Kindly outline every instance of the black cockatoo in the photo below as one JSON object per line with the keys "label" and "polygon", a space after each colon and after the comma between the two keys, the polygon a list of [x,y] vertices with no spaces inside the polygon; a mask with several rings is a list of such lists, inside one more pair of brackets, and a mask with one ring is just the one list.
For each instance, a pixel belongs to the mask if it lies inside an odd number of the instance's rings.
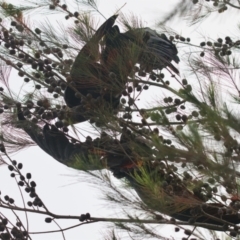
{"label": "black cockatoo", "polygon": [[[72,82],[72,85],[67,87],[64,98],[67,105],[71,108],[75,108],[83,103],[82,96],[91,95],[93,99],[97,99],[102,98],[108,106],[113,108],[117,108],[119,104],[119,100],[127,82],[130,74],[137,63],[142,70],[148,72],[158,69],[160,70],[168,66],[173,71],[178,74],[178,70],[172,65],[171,61],[179,62],[178,53],[175,46],[164,34],[160,35],[155,31],[149,28],[143,28],[133,29],[121,34],[117,25],[114,25],[117,15],[113,15],[101,25],[92,38],[80,51],[73,65],[70,73]],[[87,108],[78,108],[78,122],[86,121],[90,116],[85,112]],[[101,53],[99,51],[99,43],[103,37],[104,42]],[[75,91],[78,90],[80,94]]]}
{"label": "black cockatoo", "polygon": [[[227,207],[220,202],[214,203],[206,203],[206,201],[198,195],[187,189],[181,181],[177,180],[178,183],[174,182],[177,178],[172,180],[168,180],[162,175],[162,171],[156,171],[156,164],[148,164],[145,169],[123,169],[121,176],[127,178],[134,189],[143,202],[152,210],[168,215],[176,220],[187,222],[191,225],[199,223],[211,224],[203,227],[211,230],[222,231],[226,231],[229,225],[240,224],[239,212],[237,208],[234,208],[234,204],[239,203],[239,199],[232,201],[232,206]],[[149,176],[147,179],[147,184],[140,178],[148,172]]]}
{"label": "black cockatoo", "polygon": [[[111,79],[109,75],[109,72],[106,67],[98,63],[99,59],[99,42],[103,37],[112,27],[118,15],[114,15],[111,17],[102,24],[89,41],[81,50],[75,60],[73,64],[72,68],[70,72],[71,80],[65,91],[64,98],[66,103],[68,107],[73,108],[82,105],[83,101],[82,97],[90,96],[94,99],[101,98],[115,109],[119,105],[120,91],[118,93],[110,89],[111,85]],[[78,111],[78,116],[76,120],[80,122],[86,121],[89,117],[85,112],[87,108],[79,108],[79,107],[75,110]]]}
{"label": "black cockatoo", "polygon": [[[54,126],[47,124],[41,127],[26,120],[21,109],[18,109],[18,119],[21,123],[21,127],[41,149],[51,156],[56,160],[68,166],[72,167],[76,167],[78,161],[79,166],[84,164],[84,168],[87,170],[98,170],[102,169],[107,168],[113,171],[113,172],[120,173],[122,168],[128,168],[133,166],[137,164],[132,157],[128,157],[131,155],[131,150],[130,150],[127,142],[121,143],[115,140],[106,134],[102,134],[100,138],[92,141],[87,138],[85,142],[78,143],[80,142],[73,143],[67,138],[65,134]],[[92,157],[97,158],[98,161],[96,165],[92,162]],[[129,153],[129,156],[124,156],[124,152]],[[80,163],[82,160],[83,164]]]}
{"label": "black cockatoo", "polygon": [[123,136],[119,142],[115,140],[106,134],[95,140],[87,139],[85,143],[71,143],[65,134],[56,128],[47,124],[42,128],[36,125],[32,126],[24,117],[20,110],[17,117],[22,123],[27,122],[21,126],[37,145],[47,153],[58,161],[70,167],[77,169],[94,170],[98,170],[106,168],[112,171],[114,176],[118,178],[124,178],[128,180],[130,185],[137,193],[142,200],[150,209],[170,216],[178,220],[187,222],[191,225],[195,223],[201,223],[212,224],[204,227],[209,229],[221,231],[226,231],[226,226],[240,223],[239,213],[233,206],[228,209],[222,203],[208,203],[200,196],[187,189],[177,174],[169,178],[169,174],[162,171],[159,163],[143,160],[152,154],[152,150],[145,141],[137,140],[132,141],[129,137]]}

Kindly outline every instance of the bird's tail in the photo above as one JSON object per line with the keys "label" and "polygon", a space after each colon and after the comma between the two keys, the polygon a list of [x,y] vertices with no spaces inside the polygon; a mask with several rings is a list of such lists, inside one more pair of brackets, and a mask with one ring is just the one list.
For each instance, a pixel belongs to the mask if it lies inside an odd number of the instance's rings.
{"label": "bird's tail", "polygon": [[92,39],[90,40],[94,41],[99,42],[107,33],[112,27],[114,25],[116,18],[117,20],[118,15],[113,15],[102,24],[95,33]]}
{"label": "bird's tail", "polygon": [[180,59],[177,55],[178,53],[176,46],[170,41],[168,39],[165,34],[158,34],[156,31],[149,28],[140,28],[131,30],[124,34],[125,37],[139,45],[141,45],[141,53],[138,61],[142,69],[146,71],[151,71],[155,69],[162,69],[168,67],[177,74],[179,74],[178,70],[171,62],[179,63]]}
{"label": "bird's tail", "polygon": [[[179,220],[184,221],[190,221],[200,223],[205,223],[218,226],[219,227],[223,226],[227,223],[234,224],[239,224],[240,222],[239,214],[236,210],[230,209],[232,210],[228,213],[225,207],[220,203],[209,203],[207,204],[205,203],[196,207],[190,207],[180,212],[172,214],[171,216]],[[215,230],[214,226],[210,226],[209,229]],[[219,228],[216,230],[220,230]]]}

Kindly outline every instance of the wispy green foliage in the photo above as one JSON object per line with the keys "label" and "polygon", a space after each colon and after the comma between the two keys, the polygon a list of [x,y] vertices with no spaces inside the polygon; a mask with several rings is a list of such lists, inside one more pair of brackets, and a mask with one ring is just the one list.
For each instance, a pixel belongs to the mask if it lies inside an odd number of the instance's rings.
{"label": "wispy green foliage", "polygon": [[[192,216],[197,210],[206,221],[210,219],[216,220],[213,227],[208,221],[203,223],[205,229],[234,232],[238,225],[233,222],[226,225],[224,218],[230,215],[235,219],[239,210],[239,183],[240,171],[238,165],[240,152],[239,136],[240,132],[239,109],[239,58],[239,39],[227,37],[207,40],[196,45],[192,44],[189,38],[176,34],[172,31],[170,37],[166,30],[165,39],[160,33],[154,37],[169,40],[177,46],[181,62],[187,64],[189,73],[180,68],[180,74],[168,63],[163,58],[161,67],[147,68],[152,57],[144,58],[145,64],[140,65],[144,51],[152,51],[146,45],[149,36],[144,36],[143,21],[133,14],[127,15],[121,13],[115,24],[132,33],[131,39],[123,43],[114,35],[110,37],[106,33],[102,35],[97,43],[87,45],[96,32],[98,26],[94,12],[100,14],[97,3],[93,0],[85,1],[76,0],[77,8],[72,10],[71,5],[61,4],[57,1],[43,1],[35,8],[54,13],[62,13],[67,21],[54,26],[49,20],[34,27],[24,16],[32,7],[18,7],[4,3],[0,4],[2,16],[7,18],[1,24],[2,29],[1,36],[0,57],[1,61],[0,80],[9,93],[2,92],[0,110],[4,119],[2,123],[3,129],[0,140],[4,142],[7,148],[15,145],[14,151],[33,143],[19,129],[33,129],[38,127],[39,133],[44,135],[39,141],[47,140],[46,129],[42,130],[45,125],[59,131],[64,137],[64,146],[54,148],[54,158],[72,168],[89,173],[99,189],[103,184],[107,201],[122,209],[127,221],[114,221],[117,227],[129,233],[133,239],[150,237],[164,239],[161,233],[140,221],[152,219],[153,223],[178,224],[175,220],[168,221],[168,216],[183,220],[179,216],[184,210],[187,217],[182,224],[193,226],[192,232],[187,231],[188,235],[195,234],[199,223]],[[233,3],[226,1],[193,1],[196,5],[188,1],[181,1],[164,21],[171,19],[176,13],[182,15],[189,13],[190,24],[199,23],[215,11],[226,11]],[[121,96],[119,109],[110,109],[111,102],[104,105],[101,98],[94,99],[91,93],[83,97],[77,88],[90,82],[97,85],[103,95],[110,89],[113,96]],[[84,136],[80,127],[75,125],[78,114],[84,114],[94,130],[94,137]],[[70,87],[74,93],[85,105],[75,107],[67,107],[63,98],[66,87]],[[9,80],[11,69],[18,75],[13,81],[22,81],[20,93],[14,94]],[[79,54],[81,64],[75,69],[81,81],[72,83],[72,70]],[[108,41],[117,49],[108,55],[105,63],[102,56]],[[117,177],[126,187],[115,185],[109,172],[96,174],[94,170],[113,171],[115,182]],[[57,154],[66,144],[69,148],[62,155],[70,156],[67,160],[58,158]],[[16,117],[20,108],[27,124],[21,124]],[[129,194],[130,187],[137,192],[138,196]],[[75,11],[83,5],[88,8],[84,11]],[[117,239],[115,232],[111,232],[110,239]],[[68,130],[71,125],[74,129],[75,136]],[[44,145],[43,149],[51,155],[51,151]],[[132,206],[134,214],[126,211]],[[100,75],[103,79],[96,79],[96,75]],[[115,51],[120,50],[120,55]]]}

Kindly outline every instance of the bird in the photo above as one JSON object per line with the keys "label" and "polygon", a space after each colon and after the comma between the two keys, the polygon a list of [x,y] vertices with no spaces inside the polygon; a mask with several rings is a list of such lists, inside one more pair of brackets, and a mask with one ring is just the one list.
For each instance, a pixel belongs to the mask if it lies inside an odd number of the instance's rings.
{"label": "bird", "polygon": [[[89,108],[94,109],[91,106],[83,107],[85,103],[83,97],[89,96],[97,101],[99,105],[106,105],[111,108],[117,109],[120,103],[120,97],[125,88],[126,83],[129,81],[129,77],[133,71],[136,64],[139,64],[142,71],[149,72],[156,70],[161,70],[164,68],[170,68],[174,73],[179,74],[178,70],[171,62],[172,60],[178,64],[180,60],[177,55],[178,53],[176,46],[167,38],[165,34],[158,34],[156,31],[149,28],[133,28],[124,33],[121,33],[118,26],[113,24],[119,15],[113,15],[102,24],[90,40],[86,43],[77,56],[70,71],[71,81],[65,91],[64,98],[68,107],[73,109],[77,107],[78,118],[77,122],[85,121],[89,119]],[[103,40],[102,49],[99,53],[99,46],[100,40]],[[99,99],[104,99],[103,103],[99,104]]]}
{"label": "bird", "polygon": [[[107,168],[114,172],[115,170],[118,171],[122,168],[128,167],[134,165],[133,159],[128,157],[124,156],[124,152],[131,152],[127,143],[121,144],[117,142],[112,138],[105,133],[102,134],[100,140],[98,137],[96,140],[92,141],[87,138],[86,142],[74,142],[76,143],[71,142],[64,132],[60,130],[55,126],[47,123],[42,126],[30,122],[24,117],[22,109],[18,107],[17,112],[17,116],[21,127],[40,148],[59,162],[64,164],[68,166],[75,166],[76,162],[83,162],[86,170],[99,170]],[[102,160],[95,165],[94,164],[90,155],[96,158]]]}
{"label": "bird", "polygon": [[92,37],[83,47],[80,51],[75,60],[72,67],[70,72],[70,76],[71,82],[69,82],[64,94],[64,99],[68,107],[73,109],[77,106],[78,116],[74,118],[78,122],[82,122],[90,119],[86,112],[86,107],[79,108],[81,106],[85,97],[90,96],[94,99],[98,99],[103,98],[104,104],[107,103],[114,108],[118,107],[120,99],[120,95],[114,92],[110,89],[111,85],[111,79],[109,76],[109,72],[106,67],[98,63],[99,57],[99,42],[103,37],[109,30],[113,25],[118,15],[113,15],[102,24],[95,33]]}
{"label": "bird", "polygon": [[189,225],[200,224],[206,224],[202,227],[212,230],[225,231],[228,225],[232,226],[240,223],[239,213],[234,204],[239,202],[239,200],[234,199],[232,206],[228,207],[220,202],[208,202],[199,194],[186,188],[186,187],[177,174],[171,177],[161,169],[161,165],[156,160],[155,162],[144,160],[152,154],[152,148],[143,140],[137,139],[133,139],[129,131],[125,131],[118,142],[105,132],[99,138],[95,139],[87,138],[86,142],[78,143],[72,143],[65,134],[54,126],[47,123],[42,127],[36,124],[28,124],[31,122],[27,121],[19,108],[18,113],[19,122],[23,123],[22,128],[40,148],[59,162],[69,167],[76,169],[89,171],[107,169],[111,171],[114,177],[128,181],[130,187],[134,189],[142,201],[150,210],[167,215],[176,220],[187,222]]}
{"label": "bird", "polygon": [[[125,178],[129,181],[130,185],[136,192],[145,205],[152,210],[170,216],[172,221],[177,223],[177,220],[186,222],[190,225],[205,224],[203,227],[211,230],[222,231],[226,231],[229,225],[232,226],[240,224],[239,212],[237,208],[234,208],[234,204],[240,200],[233,201],[231,206],[227,206],[219,202],[210,202],[206,203],[206,200],[198,196],[189,190],[180,181],[178,184],[174,184],[168,181],[160,175],[156,169],[156,165],[149,164],[143,169],[139,168],[129,169],[123,169],[121,176],[121,178]],[[148,174],[147,180],[143,177],[146,176],[146,171]]]}

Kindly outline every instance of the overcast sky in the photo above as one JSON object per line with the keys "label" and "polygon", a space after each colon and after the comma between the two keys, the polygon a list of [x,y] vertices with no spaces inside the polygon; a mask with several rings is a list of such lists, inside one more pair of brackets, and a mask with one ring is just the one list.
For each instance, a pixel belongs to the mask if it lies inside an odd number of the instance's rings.
{"label": "overcast sky", "polygon": [[[23,172],[32,172],[33,178],[37,183],[37,192],[51,211],[58,214],[77,215],[83,213],[90,212],[93,217],[105,217],[107,212],[108,217],[117,217],[121,209],[110,209],[106,202],[99,200],[101,186],[91,187],[84,182],[79,182],[79,172],[69,168],[57,162],[37,147],[31,147],[14,155],[13,159],[24,164]],[[162,16],[168,12],[178,1],[176,0],[114,0],[99,0],[99,11],[107,18],[115,13],[115,10],[127,3],[122,10],[123,13],[131,12],[141,17],[146,26],[154,27],[155,23],[160,20]],[[70,240],[85,239],[94,240],[99,239],[103,239],[103,235],[106,234],[106,224],[97,223],[83,226],[66,232],[66,239]],[[190,28],[185,25],[184,18],[180,20],[169,23],[169,26],[181,33],[186,37],[195,35],[200,37],[201,34],[206,34],[214,37],[223,34],[221,28],[214,32],[205,24],[197,28],[194,27]],[[15,184],[13,179],[9,177],[10,173],[7,171],[5,165],[0,168],[0,189],[3,195],[7,195],[16,196],[17,202],[21,202],[20,195]],[[30,217],[30,229],[39,231],[55,229],[54,224],[44,224],[44,216],[41,216],[32,221]],[[45,240],[61,239],[61,234],[49,234],[45,235],[40,235],[32,236],[33,240],[47,239]],[[70,226],[79,223],[78,221],[57,221],[62,226]],[[79,129],[91,129],[91,126],[87,123],[82,123]],[[213,30],[219,24],[227,24],[224,22],[218,22],[213,19]],[[57,21],[65,21],[64,15]],[[41,16],[41,20],[45,17],[51,18],[51,14],[47,16]],[[158,226],[159,230],[162,229],[162,226]],[[19,1],[13,1],[16,5]],[[35,21],[39,18],[34,17]],[[105,20],[100,18],[102,22]]]}

